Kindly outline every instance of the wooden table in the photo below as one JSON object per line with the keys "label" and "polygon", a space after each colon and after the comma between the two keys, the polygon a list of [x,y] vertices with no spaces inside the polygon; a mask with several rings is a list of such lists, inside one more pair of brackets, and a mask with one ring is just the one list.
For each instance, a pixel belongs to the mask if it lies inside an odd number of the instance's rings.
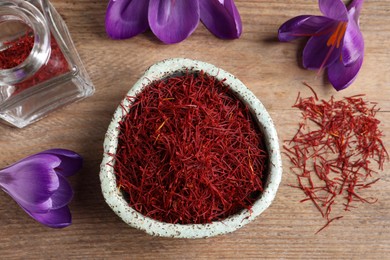
{"label": "wooden table", "polygon": [[236,0],[244,25],[244,32],[240,40],[226,41],[214,38],[201,23],[192,36],[180,44],[164,45],[149,31],[130,40],[114,41],[107,38],[104,26],[105,9],[108,1],[72,0],[52,0],[54,5],[67,23],[81,57],[96,87],[96,92],[94,96],[55,112],[46,118],[24,129],[18,129],[0,125],[0,167],[4,167],[30,154],[57,147],[71,149],[81,154],[86,159],[82,171],[70,179],[76,194],[70,205],[73,217],[73,225],[60,231],[47,228],[32,220],[5,192],[0,192],[0,258],[130,258],[149,259],[226,258],[348,258],[388,258],[390,254],[390,164],[386,163],[384,172],[380,173],[381,179],[369,192],[380,200],[373,205],[361,204],[358,208],[346,213],[343,219],[335,222],[327,229],[315,236],[315,232],[325,223],[311,203],[298,203],[304,196],[302,192],[287,186],[297,181],[290,170],[287,158],[283,156],[284,170],[282,181],[276,198],[270,208],[253,222],[232,234],[206,239],[191,240],[156,238],[129,227],[118,218],[103,200],[99,180],[99,167],[102,157],[102,143],[113,112],[125,94],[147,67],[160,60],[175,57],[186,57],[205,61],[216,65],[234,74],[246,84],[264,104],[274,121],[281,141],[290,138],[297,129],[300,112],[291,108],[299,92],[307,96],[311,93],[301,82],[306,81],[313,86],[321,98],[329,99],[332,94],[337,98],[364,93],[368,100],[378,102],[382,110],[378,114],[385,137],[384,141],[390,150],[390,36],[390,2],[385,0],[367,1],[361,14],[361,28],[364,35],[366,56],[359,76],[353,85],[346,90],[338,93],[321,76],[317,77],[315,72],[303,70],[297,62],[298,53],[302,48],[302,42],[280,43],[276,39],[278,27],[289,18],[302,14],[319,14],[316,0],[279,1],[275,0]]}

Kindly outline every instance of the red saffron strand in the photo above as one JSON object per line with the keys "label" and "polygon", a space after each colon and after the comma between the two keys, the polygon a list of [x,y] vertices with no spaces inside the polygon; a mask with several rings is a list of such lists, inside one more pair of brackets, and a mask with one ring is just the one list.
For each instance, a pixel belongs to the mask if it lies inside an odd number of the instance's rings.
{"label": "red saffron strand", "polygon": [[114,166],[118,186],[128,201],[130,206],[144,215],[160,221],[170,223],[191,224],[208,223],[223,219],[244,209],[250,209],[263,190],[263,183],[266,177],[267,163],[268,158],[261,132],[254,122],[250,111],[230,90],[224,83],[202,72],[191,74],[187,72],[182,75],[150,83],[137,97],[130,99],[134,102],[127,108],[122,105],[124,112],[129,111],[119,126],[118,149],[114,158],[116,162]]}
{"label": "red saffron strand", "polygon": [[335,217],[329,220],[327,220],[326,224],[318,230],[315,234],[317,234],[330,225],[332,221],[333,222],[335,220],[337,220],[343,218],[343,216],[337,216],[339,217]]}
{"label": "red saffron strand", "polygon": [[[374,103],[367,102],[363,100],[364,95],[356,95],[337,100],[332,96],[329,101],[319,100],[312,87],[304,83],[313,93],[314,97],[301,98],[299,94],[293,107],[300,109],[302,113],[302,120],[299,124],[298,130],[291,140],[286,140],[283,146],[284,152],[292,165],[290,169],[296,174],[299,185],[288,185],[302,190],[307,197],[300,202],[311,201],[327,222],[317,233],[323,230],[333,221],[342,217],[330,218],[334,207],[340,207],[337,213],[343,210],[347,211],[355,207],[354,203],[375,203],[378,199],[364,196],[364,191],[373,186],[380,179],[374,175],[379,173],[372,168],[376,165],[382,171],[384,162],[389,159],[389,155],[381,139],[384,134],[379,129],[380,121],[374,117],[379,110]],[[308,182],[303,182],[303,177]]]}
{"label": "red saffron strand", "polygon": [[320,100],[319,99],[317,94],[314,90],[307,82],[303,82],[303,84],[309,88],[313,94],[316,101]]}

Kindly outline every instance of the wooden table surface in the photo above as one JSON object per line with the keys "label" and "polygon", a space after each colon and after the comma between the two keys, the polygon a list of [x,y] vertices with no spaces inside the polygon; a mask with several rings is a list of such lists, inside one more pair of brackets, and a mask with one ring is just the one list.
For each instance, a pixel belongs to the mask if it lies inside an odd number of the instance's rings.
{"label": "wooden table surface", "polygon": [[369,101],[378,102],[382,109],[378,115],[384,135],[384,142],[390,150],[390,31],[390,2],[386,0],[372,0],[365,3],[361,15],[361,29],[365,38],[365,60],[359,76],[353,85],[345,91],[337,92],[320,76],[316,78],[316,72],[306,71],[299,66],[297,58],[303,42],[279,43],[276,38],[278,27],[289,18],[302,14],[319,14],[316,0],[235,0],[243,20],[244,32],[240,39],[232,41],[217,40],[201,23],[192,36],[180,44],[165,45],[158,41],[152,33],[148,32],[128,40],[114,41],[107,38],[104,26],[105,9],[108,1],[76,0],[52,0],[54,5],[67,23],[75,44],[96,88],[94,96],[55,112],[46,118],[24,129],[17,129],[0,124],[0,167],[4,167],[28,155],[50,148],[67,148],[80,153],[85,159],[84,168],[70,180],[75,190],[75,196],[70,205],[73,217],[73,224],[65,229],[55,230],[44,227],[32,219],[4,192],[0,192],[0,258],[112,258],[156,259],[219,258],[322,258],[366,259],[390,257],[390,163],[385,163],[385,169],[380,175],[381,179],[369,192],[380,200],[372,205],[362,204],[319,234],[314,234],[325,222],[311,203],[298,203],[303,197],[302,192],[287,186],[297,181],[289,169],[289,163],[283,155],[284,170],[281,184],[273,204],[253,222],[233,233],[213,238],[192,240],[156,238],[129,227],[117,217],[104,201],[100,190],[99,167],[102,158],[104,137],[113,112],[125,94],[148,67],[154,63],[166,58],[185,57],[209,62],[230,72],[243,81],[265,105],[274,121],[281,141],[291,138],[297,129],[300,112],[291,108],[299,92],[309,96],[309,91],[301,82],[306,81],[313,86],[321,98],[329,99],[332,94],[337,98],[364,93]]}

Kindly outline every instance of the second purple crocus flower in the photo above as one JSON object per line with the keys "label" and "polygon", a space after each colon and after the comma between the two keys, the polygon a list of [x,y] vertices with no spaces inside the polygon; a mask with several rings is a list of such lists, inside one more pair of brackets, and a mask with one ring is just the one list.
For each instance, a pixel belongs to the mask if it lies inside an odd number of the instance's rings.
{"label": "second purple crocus flower", "polygon": [[26,213],[39,222],[49,227],[56,228],[62,228],[71,225],[71,214],[68,205],[73,196],[73,190],[66,178],[76,173],[82,166],[82,157],[73,151],[61,149],[51,149],[28,157],[0,170],[0,187],[14,199]]}
{"label": "second purple crocus flower", "polygon": [[132,37],[141,33],[150,28],[157,37],[165,43],[170,44],[181,42],[194,32],[200,20],[215,36],[224,39],[234,39],[240,37],[242,30],[241,18],[233,0],[110,0],[107,10],[106,17],[106,30],[109,36],[114,39],[123,39]]}
{"label": "second purple crocus flower", "polygon": [[359,16],[362,6],[363,0],[354,0],[346,7],[344,3],[340,0],[319,0],[319,7],[324,16],[304,15],[298,16],[287,21],[279,29],[278,37],[280,41],[290,41],[299,37],[310,37],[303,51],[303,66],[308,69],[317,70],[327,69],[329,81],[337,91],[347,88],[354,81],[362,65],[364,54],[364,41],[359,26]]}

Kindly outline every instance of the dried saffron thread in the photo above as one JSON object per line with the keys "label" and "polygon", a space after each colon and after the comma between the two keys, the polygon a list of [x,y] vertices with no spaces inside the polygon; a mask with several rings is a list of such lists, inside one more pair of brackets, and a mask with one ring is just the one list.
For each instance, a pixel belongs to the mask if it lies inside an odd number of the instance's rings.
{"label": "dried saffron thread", "polygon": [[[69,65],[59,45],[53,36],[51,36],[51,53],[47,63],[42,66],[34,75],[22,82],[16,84],[14,94],[18,93],[25,89],[66,73],[70,71]],[[4,43],[5,49],[0,52],[0,69],[9,69],[17,66],[26,60],[29,55],[30,54],[34,44],[34,37],[31,30],[21,37],[13,41]]]}
{"label": "dried saffron thread", "polygon": [[379,173],[373,169],[375,163],[381,171],[385,161],[390,159],[381,139],[383,135],[379,128],[380,121],[374,117],[379,110],[376,107],[376,103],[369,103],[363,100],[364,95],[356,95],[335,101],[333,95],[329,101],[319,100],[313,89],[306,84],[314,94],[314,97],[301,98],[299,94],[293,107],[302,110],[302,120],[299,124],[299,129],[291,140],[287,140],[283,147],[287,156],[292,164],[291,169],[296,175],[298,179],[298,185],[289,185],[305,192],[306,198],[300,202],[311,201],[327,222],[317,233],[321,231],[333,221],[341,218],[343,216],[331,217],[333,207],[337,205],[346,211],[357,206],[352,205],[358,202],[365,203],[375,203],[378,199],[364,196],[363,191],[369,188],[380,179],[375,176]]}
{"label": "dried saffron thread", "polygon": [[129,108],[124,107],[124,112],[128,112],[119,126],[118,147],[115,157],[114,169],[118,186],[126,197],[131,207],[143,214],[157,220],[170,223],[197,224],[221,220],[244,209],[250,209],[253,203],[263,190],[263,182],[266,175],[267,155],[261,132],[255,124],[248,108],[240,101],[234,95],[224,83],[202,72],[194,74],[186,73],[182,75],[151,83],[137,97],[128,97],[133,102]]}

